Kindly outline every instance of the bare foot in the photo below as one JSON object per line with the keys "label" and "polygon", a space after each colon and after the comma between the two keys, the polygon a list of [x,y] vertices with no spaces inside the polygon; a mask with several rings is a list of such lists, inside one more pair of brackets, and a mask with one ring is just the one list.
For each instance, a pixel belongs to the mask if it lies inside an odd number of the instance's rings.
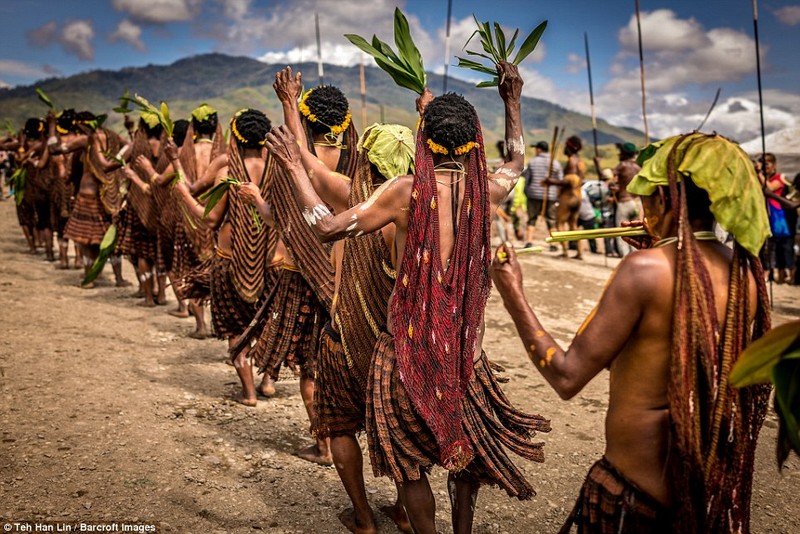
{"label": "bare foot", "polygon": [[165,306],[167,303],[166,297],[158,297],[155,302],[157,306]]}
{"label": "bare foot", "polygon": [[175,310],[169,310],[168,313],[170,315],[179,318],[188,318],[189,314],[188,310],[185,310],[177,309]]}
{"label": "bare foot", "polygon": [[65,270],[69,269],[69,265],[67,264],[59,264],[55,266],[56,269],[61,270]]}
{"label": "bare foot", "polygon": [[144,298],[145,296],[145,294],[143,290],[141,289],[130,295],[130,298]]}
{"label": "bare foot", "polygon": [[329,450],[326,455],[323,455],[320,450],[318,444],[313,445],[296,452],[296,456],[307,461],[325,466],[331,466],[333,463],[332,457]]}
{"label": "bare foot", "polygon": [[582,255],[578,255],[573,258],[574,259],[579,260],[583,260],[583,259]]}
{"label": "bare foot", "polygon": [[265,373],[264,378],[257,388],[257,392],[265,397],[271,397],[275,395],[276,391],[274,381]]}
{"label": "bare foot", "polygon": [[353,508],[347,508],[338,514],[338,517],[342,524],[350,531],[357,534],[377,534],[377,529],[374,521],[374,517],[370,517],[371,521],[368,525],[359,525]]}
{"label": "bare foot", "polygon": [[255,407],[257,404],[257,399],[245,397],[243,393],[241,393],[233,397],[234,401],[248,407]]}
{"label": "bare foot", "polygon": [[210,338],[211,334],[207,331],[194,331],[190,333],[189,332],[188,337],[195,339],[201,340]]}
{"label": "bare foot", "polygon": [[151,308],[156,306],[155,302],[146,300],[135,305],[142,307]]}
{"label": "bare foot", "polygon": [[122,279],[123,280],[118,280],[115,284],[116,287],[128,287],[132,285],[132,283],[126,280]]}
{"label": "bare foot", "polygon": [[92,282],[85,284],[79,283],[79,287],[82,289],[93,289],[95,286],[96,285]]}
{"label": "bare foot", "polygon": [[387,505],[380,507],[380,511],[392,520],[400,531],[406,533],[413,533],[413,530],[409,521],[408,517],[404,508],[398,504],[394,504],[392,505]]}

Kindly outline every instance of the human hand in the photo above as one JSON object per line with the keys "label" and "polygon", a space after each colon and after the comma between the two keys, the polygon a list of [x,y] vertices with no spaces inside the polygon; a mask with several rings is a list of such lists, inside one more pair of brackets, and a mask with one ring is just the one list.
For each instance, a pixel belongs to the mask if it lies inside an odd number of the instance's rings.
{"label": "human hand", "polygon": [[291,102],[296,103],[302,93],[302,86],[301,73],[297,72],[295,76],[292,76],[292,69],[288,66],[276,74],[275,81],[273,87],[279,99],[282,103],[287,102]]}
{"label": "human hand", "polygon": [[144,175],[149,176],[154,175],[155,171],[149,158],[142,154],[136,157],[134,161],[134,165],[138,168],[142,170]]}
{"label": "human hand", "polygon": [[252,182],[247,182],[239,184],[237,187],[241,199],[248,204],[254,206],[258,206],[263,200],[258,186]]}
{"label": "human hand", "polygon": [[514,101],[519,101],[521,97],[521,91],[524,83],[519,73],[517,66],[512,63],[502,61],[496,65],[499,79],[498,89],[501,97],[505,102]]}
{"label": "human hand", "polygon": [[283,167],[287,169],[294,165],[299,165],[301,161],[301,155],[299,146],[295,138],[285,124],[278,127],[273,127],[266,137],[265,146],[270,153],[278,162]]}
{"label": "human hand", "polygon": [[167,137],[163,148],[168,159],[170,162],[177,160],[179,157],[179,149],[173,139]]}
{"label": "human hand", "polygon": [[499,246],[496,252],[490,268],[491,277],[501,296],[505,300],[507,296],[517,292],[522,293],[522,273],[513,247],[509,241]]}
{"label": "human hand", "polygon": [[124,126],[125,128],[129,133],[133,131],[135,124],[133,120],[128,114],[124,115]]}
{"label": "human hand", "polygon": [[638,250],[652,248],[660,238],[656,236],[649,226],[646,219],[641,220],[627,221],[621,221],[621,226],[625,228],[636,228],[643,227],[648,233],[648,235],[624,237],[622,237],[622,240]]}
{"label": "human hand", "polygon": [[426,86],[423,92],[416,100],[416,108],[420,116],[422,116],[427,106],[434,98],[434,96],[428,87]]}

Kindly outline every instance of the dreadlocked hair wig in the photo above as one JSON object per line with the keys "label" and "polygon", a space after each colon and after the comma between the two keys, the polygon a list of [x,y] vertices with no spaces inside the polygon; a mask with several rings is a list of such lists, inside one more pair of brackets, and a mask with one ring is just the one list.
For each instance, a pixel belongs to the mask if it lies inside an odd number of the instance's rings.
{"label": "dreadlocked hair wig", "polygon": [[301,116],[305,118],[306,127],[314,134],[329,134],[338,135],[350,128],[351,118],[348,101],[343,92],[336,87],[328,85],[322,85],[306,92],[298,106]]}
{"label": "dreadlocked hair wig", "polygon": [[215,112],[207,115],[202,121],[198,121],[194,116],[191,120],[193,126],[194,132],[200,135],[214,135],[216,131],[218,122],[218,114]]}
{"label": "dreadlocked hair wig", "polygon": [[[490,204],[485,155],[479,121],[473,107],[460,96],[449,94],[433,100],[426,109],[424,128],[417,131],[414,181],[409,206],[408,234],[391,305],[391,314],[394,319],[394,340],[401,380],[415,408],[435,436],[440,452],[440,463],[449,470],[457,471],[466,467],[475,455],[462,426],[462,402],[470,379],[482,315],[490,290]],[[441,256],[439,228],[439,203],[431,140],[449,150],[470,143],[476,148],[466,152],[465,173],[451,184],[454,244],[449,264],[445,269]]]}
{"label": "dreadlocked hair wig", "polygon": [[[670,452],[668,460],[669,480],[675,511],[675,530],[684,533],[725,532],[749,532],[750,501],[756,440],[766,414],[769,386],[757,386],[735,389],[729,386],[728,379],[732,367],[746,346],[770,328],[769,304],[760,261],[736,241],[734,247],[725,317],[717,317],[713,286],[692,229],[692,218],[707,218],[708,197],[684,175],[679,182],[677,169],[681,163],[678,147],[686,154],[691,145],[702,140],[690,134],[679,138],[670,151],[667,166],[669,185],[669,208],[678,224],[678,241],[671,357],[668,382]],[[749,275],[753,278],[757,287],[756,316],[750,313],[751,304]]]}
{"label": "dreadlocked hair wig", "polygon": [[144,131],[148,139],[160,139],[163,132],[163,127],[160,123],[156,123],[154,126],[150,126],[143,118],[140,118],[138,127]]}
{"label": "dreadlocked hair wig", "polygon": [[56,120],[56,128],[59,134],[63,135],[68,133],[77,131],[77,123],[76,121],[77,115],[73,107],[62,111],[58,116]]}
{"label": "dreadlocked hair wig", "polygon": [[570,136],[566,141],[564,149],[564,153],[567,155],[573,155],[578,153],[582,148],[582,143],[581,139],[577,136]]}
{"label": "dreadlocked hair wig", "polygon": [[89,111],[85,110],[77,113],[75,117],[76,123],[87,123],[96,119],[96,115]]}
{"label": "dreadlocked hair wig", "polygon": [[183,145],[185,140],[190,123],[187,119],[179,119],[174,122],[174,126],[172,138],[173,140],[179,147]]}
{"label": "dreadlocked hair wig", "polygon": [[440,154],[462,155],[472,149],[479,129],[477,117],[474,107],[460,95],[453,93],[447,93],[432,100],[426,108],[423,117],[423,128],[429,148],[435,153]]}
{"label": "dreadlocked hair wig", "polygon": [[45,135],[45,125],[44,121],[38,118],[27,118],[24,128],[25,135],[30,139],[38,139]]}
{"label": "dreadlocked hair wig", "polygon": [[263,112],[253,109],[245,109],[236,113],[231,121],[231,131],[236,141],[237,146],[244,149],[262,148],[265,144],[265,138],[271,128],[271,122]]}

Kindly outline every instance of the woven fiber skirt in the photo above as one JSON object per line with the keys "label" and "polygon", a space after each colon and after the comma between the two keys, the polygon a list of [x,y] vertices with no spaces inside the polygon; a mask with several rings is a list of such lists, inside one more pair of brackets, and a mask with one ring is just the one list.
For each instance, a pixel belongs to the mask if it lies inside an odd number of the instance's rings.
{"label": "woven fiber skirt", "polygon": [[84,245],[96,245],[100,244],[109,225],[101,204],[99,196],[81,194],[79,193],[74,203],[73,210],[64,230],[64,237]]}
{"label": "woven fiber skirt", "polygon": [[[463,416],[462,425],[475,456],[464,471],[484,484],[495,485],[521,500],[531,498],[535,493],[528,481],[507,455],[506,449],[531,461],[544,462],[543,443],[530,441],[536,432],[549,432],[550,422],[541,416],[527,414],[513,407],[497,382],[486,356],[483,352],[474,364],[472,376],[462,403]],[[400,379],[393,339],[388,333],[382,333],[376,345],[367,395],[367,433],[371,463],[375,476],[387,475],[398,483],[404,480],[418,480],[422,471],[428,471],[437,463],[440,456],[435,437],[424,421],[417,413]]]}
{"label": "woven fiber skirt", "polygon": [[211,264],[211,276],[210,287],[212,322],[216,336],[224,340],[238,336],[243,333],[254,316],[257,310],[257,304],[247,302],[241,298],[233,283],[232,276],[232,261],[218,251]]}

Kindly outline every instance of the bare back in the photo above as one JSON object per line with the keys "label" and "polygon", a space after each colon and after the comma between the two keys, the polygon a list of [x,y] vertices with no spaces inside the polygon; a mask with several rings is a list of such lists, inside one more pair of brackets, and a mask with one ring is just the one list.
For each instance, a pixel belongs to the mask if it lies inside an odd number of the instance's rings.
{"label": "bare back", "polygon": [[[652,282],[646,284],[647,300],[637,325],[619,353],[611,362],[609,407],[606,420],[606,457],[623,474],[642,489],[664,504],[669,504],[670,498],[666,477],[666,463],[668,451],[668,420],[667,385],[672,342],[676,245],[636,252],[632,257],[643,279],[648,277]],[[727,307],[732,251],[719,243],[699,242],[700,248],[713,285],[717,316],[722,321]],[[754,316],[757,301],[755,281],[750,277],[751,306],[750,317]]]}

